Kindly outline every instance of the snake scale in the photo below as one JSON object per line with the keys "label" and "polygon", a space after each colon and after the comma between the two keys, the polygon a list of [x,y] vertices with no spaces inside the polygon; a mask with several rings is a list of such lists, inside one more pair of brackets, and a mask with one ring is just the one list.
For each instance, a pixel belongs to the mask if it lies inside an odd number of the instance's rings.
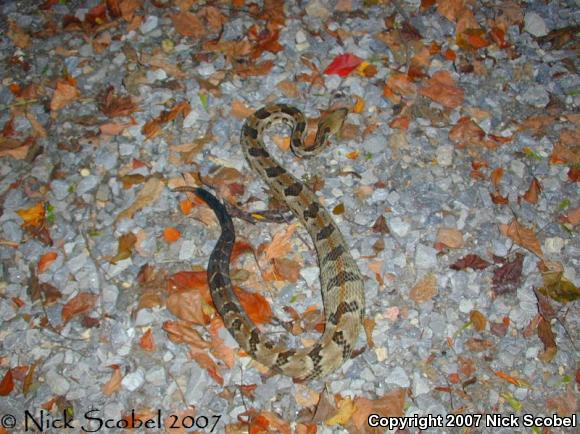
{"label": "snake scale", "polygon": [[[363,278],[338,227],[310,189],[288,172],[267,152],[263,140],[264,130],[273,124],[283,123],[291,127],[291,148],[296,155],[303,157],[320,149],[341,126],[323,119],[319,124],[315,144],[312,148],[304,149],[303,140],[306,128],[306,123],[303,113],[296,108],[281,103],[262,108],[247,118],[241,133],[241,143],[245,156],[251,167],[268,185],[276,198],[286,203],[308,232],[315,246],[320,274],[321,290],[326,322],[324,333],[315,344],[307,348],[291,349],[275,344],[263,334],[249,318],[233,291],[229,273],[230,258],[235,240],[235,234],[233,222],[225,207],[209,192],[200,188],[195,189],[196,194],[206,202],[217,216],[221,227],[221,235],[210,256],[208,267],[208,282],[215,307],[222,317],[225,325],[244,351],[273,371],[287,375],[298,381],[304,381],[323,377],[337,369],[350,357],[361,327],[365,306]],[[343,108],[342,117],[347,113]]]}

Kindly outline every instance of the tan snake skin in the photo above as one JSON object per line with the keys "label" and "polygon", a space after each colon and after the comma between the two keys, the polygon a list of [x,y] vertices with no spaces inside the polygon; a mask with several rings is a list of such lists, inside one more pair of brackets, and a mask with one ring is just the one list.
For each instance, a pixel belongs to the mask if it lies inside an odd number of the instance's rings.
{"label": "tan snake skin", "polygon": [[[319,203],[315,194],[301,182],[289,173],[266,151],[262,138],[264,130],[272,124],[282,122],[292,127],[291,146],[295,154],[304,156],[325,145],[329,137],[339,129],[333,122],[323,121],[319,124],[314,149],[303,150],[303,138],[306,127],[304,115],[297,109],[287,105],[278,104],[262,108],[246,119],[241,135],[241,143],[245,156],[251,167],[268,184],[276,198],[284,202],[301,222],[314,242],[320,271],[320,281],[326,321],[325,331],[319,340],[309,348],[291,349],[278,346],[266,337],[250,320],[233,291],[229,275],[229,263],[235,236],[233,222],[223,205],[206,190],[196,188],[196,194],[203,198],[214,211],[220,221],[222,233],[210,257],[208,268],[208,279],[213,301],[227,328],[242,348],[259,362],[274,371],[282,373],[300,381],[323,377],[340,367],[350,356],[358,336],[364,314],[365,305],[363,279],[359,270],[340,231],[327,212]],[[342,120],[347,112],[342,112]]]}

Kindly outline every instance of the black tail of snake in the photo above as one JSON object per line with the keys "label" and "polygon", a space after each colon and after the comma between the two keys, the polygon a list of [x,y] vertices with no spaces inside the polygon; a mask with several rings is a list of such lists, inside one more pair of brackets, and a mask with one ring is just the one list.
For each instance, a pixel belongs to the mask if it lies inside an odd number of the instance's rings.
{"label": "black tail of snake", "polygon": [[[350,357],[361,327],[365,306],[363,278],[338,227],[310,189],[284,169],[266,150],[262,137],[265,129],[275,123],[282,122],[291,127],[291,148],[295,154],[303,156],[322,147],[341,125],[336,126],[336,118],[328,122],[328,117],[319,124],[314,148],[303,150],[303,138],[306,127],[306,121],[301,111],[288,105],[277,104],[262,108],[246,119],[241,135],[241,143],[245,156],[251,167],[268,185],[277,199],[285,202],[307,231],[312,239],[316,250],[320,274],[321,291],[326,320],[325,331],[317,342],[311,347],[296,349],[285,348],[275,344],[264,335],[248,317],[232,288],[229,272],[229,263],[235,239],[235,232],[232,220],[223,204],[206,190],[198,188],[194,191],[215,211],[221,227],[221,235],[210,257],[208,267],[208,282],[215,307],[222,317],[227,328],[242,348],[256,360],[272,370],[303,381],[326,376],[338,368]],[[344,118],[345,112],[339,114]]]}

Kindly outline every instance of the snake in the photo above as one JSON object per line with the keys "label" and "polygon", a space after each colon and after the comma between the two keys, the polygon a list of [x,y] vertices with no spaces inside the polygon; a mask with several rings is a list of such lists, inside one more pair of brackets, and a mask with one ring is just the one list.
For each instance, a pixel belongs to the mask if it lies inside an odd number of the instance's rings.
{"label": "snake", "polygon": [[205,189],[198,187],[193,190],[213,210],[220,224],[221,234],[210,256],[207,269],[208,284],[213,302],[226,327],[244,351],[271,371],[292,377],[297,383],[322,378],[336,370],[351,357],[364,317],[365,301],[363,277],[339,228],[312,190],[281,166],[268,152],[263,139],[264,131],[272,125],[281,123],[291,127],[290,146],[293,153],[300,158],[314,155],[328,143],[330,137],[339,131],[348,109],[339,109],[320,121],[313,146],[305,149],[306,118],[298,108],[284,104],[272,104],[256,111],[246,119],[241,131],[240,141],[244,155],[251,168],[269,187],[273,196],[286,205],[307,231],[313,242],[317,255],[321,293],[325,318],[325,329],[319,339],[311,346],[296,349],[272,342],[250,319],[233,290],[230,274],[230,261],[235,241],[235,230],[232,218],[225,207],[215,196]]}

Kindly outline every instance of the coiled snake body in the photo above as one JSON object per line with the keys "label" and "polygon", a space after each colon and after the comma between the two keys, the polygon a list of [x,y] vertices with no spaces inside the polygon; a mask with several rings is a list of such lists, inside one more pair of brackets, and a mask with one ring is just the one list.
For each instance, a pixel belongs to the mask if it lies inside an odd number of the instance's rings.
{"label": "coiled snake body", "polygon": [[214,210],[220,222],[222,233],[210,257],[208,267],[208,280],[213,301],[227,328],[242,348],[259,362],[272,370],[303,381],[325,376],[342,365],[350,356],[358,336],[364,314],[364,288],[361,274],[340,231],[327,212],[319,203],[315,194],[307,187],[283,168],[266,150],[262,137],[264,130],[272,124],[281,122],[291,126],[291,146],[294,153],[303,156],[324,145],[337,128],[332,123],[323,121],[319,124],[315,146],[308,150],[303,150],[303,138],[306,127],[304,115],[297,109],[287,105],[278,104],[262,108],[247,118],[241,133],[241,142],[244,154],[251,167],[269,186],[275,196],[286,204],[301,222],[314,242],[320,270],[320,281],[326,321],[325,330],[321,337],[312,347],[293,349],[277,346],[262,333],[248,317],[232,288],[229,272],[229,262],[235,238],[233,222],[225,208],[213,195],[202,189],[196,189],[196,193]]}

